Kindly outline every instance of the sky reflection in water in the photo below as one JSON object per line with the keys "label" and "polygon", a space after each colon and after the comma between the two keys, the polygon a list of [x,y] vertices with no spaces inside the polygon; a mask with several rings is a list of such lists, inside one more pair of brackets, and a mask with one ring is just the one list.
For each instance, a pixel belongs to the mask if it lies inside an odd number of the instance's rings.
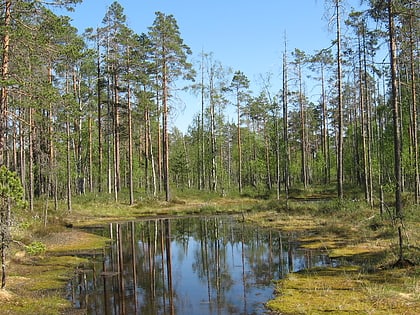
{"label": "sky reflection in water", "polygon": [[318,251],[299,249],[294,235],[265,229],[239,222],[234,217],[196,217],[192,218],[160,219],[111,225],[111,228],[104,228],[100,233],[113,239],[111,245],[104,250],[104,254],[94,257],[92,266],[80,268],[74,280],[69,285],[69,296],[76,308],[86,309],[88,314],[107,314],[111,315],[124,314],[175,314],[179,315],[234,314],[265,314],[264,303],[273,297],[274,285],[273,280],[277,280],[289,272],[296,271],[310,267],[329,264],[328,257]]}

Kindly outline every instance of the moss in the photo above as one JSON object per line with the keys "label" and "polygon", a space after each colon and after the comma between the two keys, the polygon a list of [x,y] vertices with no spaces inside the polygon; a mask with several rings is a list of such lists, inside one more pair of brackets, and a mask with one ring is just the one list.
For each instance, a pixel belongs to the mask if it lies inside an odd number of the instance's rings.
{"label": "moss", "polygon": [[46,240],[48,252],[52,253],[63,252],[68,252],[89,251],[97,249],[102,249],[105,245],[108,240],[107,238],[81,231],[75,230],[71,230],[69,231],[50,235]]}
{"label": "moss", "polygon": [[247,214],[245,219],[249,222],[257,224],[261,226],[272,228],[280,229],[284,231],[305,231],[312,230],[318,228],[324,224],[324,220],[315,218],[309,215],[296,215],[279,213],[272,211],[266,211],[262,212],[258,212]]}
{"label": "moss", "polygon": [[345,257],[353,256],[358,255],[367,255],[365,254],[373,255],[384,250],[385,249],[381,246],[377,246],[367,243],[362,243],[360,244],[347,246],[339,248],[333,248],[329,254],[330,258]]}
{"label": "moss", "polygon": [[62,314],[64,309],[71,307],[70,302],[65,299],[63,295],[63,290],[66,284],[69,280],[75,267],[83,263],[87,263],[89,259],[70,256],[46,256],[40,257],[29,257],[23,262],[19,266],[13,265],[13,269],[8,278],[7,286],[9,294],[0,296],[0,314],[27,315],[25,314],[34,315],[44,314],[49,315]]}
{"label": "moss", "polygon": [[300,237],[299,240],[301,243],[301,247],[309,249],[313,249],[328,250],[335,248],[339,247],[338,246],[342,245],[343,240],[338,238],[333,235],[327,235],[323,236],[315,235],[311,235],[313,236],[308,236]]}
{"label": "moss", "polygon": [[[326,268],[318,268],[303,272],[290,274],[284,279],[278,282],[277,290],[278,296],[266,304],[268,308],[281,314],[362,314],[420,314],[420,306],[418,298],[419,288],[415,289],[413,280],[411,286],[407,286],[407,282],[411,277],[406,274],[395,280],[392,288],[377,283],[378,278],[386,282],[389,277],[395,274],[391,271],[380,271],[374,274],[364,274],[359,267],[352,267]],[[416,295],[412,290],[417,290]]]}
{"label": "moss", "polygon": [[62,314],[63,310],[70,307],[70,302],[62,298],[54,296],[37,296],[32,298],[25,297],[15,298],[12,303],[0,303],[0,314],[26,315],[55,315]]}

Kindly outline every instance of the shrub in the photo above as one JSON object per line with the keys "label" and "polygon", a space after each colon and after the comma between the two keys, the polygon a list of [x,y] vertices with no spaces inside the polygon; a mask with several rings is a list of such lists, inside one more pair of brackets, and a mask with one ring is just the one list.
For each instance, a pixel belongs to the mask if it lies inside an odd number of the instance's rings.
{"label": "shrub", "polygon": [[35,241],[25,247],[27,253],[32,256],[41,255],[45,253],[46,249],[46,245],[43,243],[39,241]]}

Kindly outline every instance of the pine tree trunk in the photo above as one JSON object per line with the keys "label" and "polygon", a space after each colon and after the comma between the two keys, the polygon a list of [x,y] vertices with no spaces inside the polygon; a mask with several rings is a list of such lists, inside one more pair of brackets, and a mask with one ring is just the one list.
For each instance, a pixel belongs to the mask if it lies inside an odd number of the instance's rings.
{"label": "pine tree trunk", "polygon": [[119,106],[118,83],[118,77],[115,73],[113,76],[113,115],[114,121],[113,119],[114,125],[113,131],[114,137],[114,163],[113,167],[114,171],[114,185],[113,189],[114,193],[114,200],[118,202],[118,196],[120,189],[120,184],[121,180],[120,173],[120,111]]}
{"label": "pine tree trunk", "polygon": [[[290,160],[289,148],[288,125],[288,85],[287,60],[287,56],[286,41],[285,43],[285,50],[283,58],[283,118],[283,132],[284,150],[283,154],[284,164],[284,185],[286,204],[287,209],[288,207],[289,192],[290,178],[289,170]],[[278,181],[279,188],[280,190],[280,181]],[[277,163],[279,164],[279,160]]]}
{"label": "pine tree trunk", "polygon": [[70,119],[69,114],[67,114],[66,121],[66,137],[67,135],[66,144],[66,160],[67,170],[66,174],[67,182],[66,188],[67,194],[67,211],[70,212],[72,211],[72,206],[71,185],[71,142],[70,123]]}
{"label": "pine tree trunk", "polygon": [[163,71],[163,136],[162,134],[163,140],[163,175],[165,195],[165,199],[168,203],[171,198],[170,192],[169,173],[169,146],[168,123],[168,88],[167,75],[166,60],[164,60]]}
{"label": "pine tree trunk", "polygon": [[358,51],[359,73],[359,97],[361,126],[362,142],[363,166],[363,184],[366,202],[371,203],[371,197],[369,181],[370,175],[369,176],[368,153],[368,135],[367,131],[366,110],[367,94],[366,87],[366,75],[362,69],[364,69],[362,62],[362,49],[360,40],[360,36],[358,39]]}
{"label": "pine tree trunk", "polygon": [[323,173],[323,180],[324,184],[330,184],[330,164],[329,145],[328,126],[327,119],[328,121],[327,112],[326,93],[325,88],[324,65],[323,61],[321,61],[321,84],[322,96],[321,94],[322,102],[321,106],[322,120],[322,128],[321,132],[322,142],[322,150],[324,162]]}
{"label": "pine tree trunk", "polygon": [[131,88],[129,84],[128,85],[128,97],[127,95],[128,101],[128,140],[129,144],[128,147],[129,171],[128,169],[129,175],[129,199],[130,205],[134,205],[134,200],[133,167],[133,144],[132,123],[132,108],[130,99],[131,97]]}
{"label": "pine tree trunk", "polygon": [[241,131],[240,112],[240,108],[239,95],[239,91],[237,91],[237,135],[238,155],[238,184],[239,194],[242,194],[242,147],[241,142],[242,144],[241,137]]}
{"label": "pine tree trunk", "polygon": [[[2,81],[7,81],[9,74],[9,54],[10,40],[9,29],[11,22],[11,0],[5,0],[3,30],[2,46],[3,50],[1,70]],[[0,166],[4,165],[4,158],[6,130],[6,123],[7,117],[6,113],[7,109],[8,91],[6,84],[3,83],[1,88],[0,103]]]}
{"label": "pine tree trunk", "polygon": [[210,126],[211,148],[211,171],[210,184],[209,186],[211,191],[216,191],[217,189],[217,175],[216,168],[217,170],[216,159],[216,146],[215,123],[215,104],[213,92],[214,88],[213,83],[213,72],[210,81]]}
{"label": "pine tree trunk", "polygon": [[202,55],[201,76],[201,124],[200,137],[201,143],[200,150],[201,154],[200,159],[200,168],[199,189],[204,191],[205,187],[205,179],[206,175],[205,166],[205,142],[204,123],[205,111],[205,107],[204,96],[205,98],[204,89],[204,54]]}
{"label": "pine tree trunk", "polygon": [[298,99],[300,108],[300,120],[301,128],[300,132],[301,142],[301,180],[304,187],[306,189],[308,185],[307,159],[307,139],[306,132],[307,134],[306,127],[306,113],[303,95],[302,76],[301,65],[301,61],[299,61],[298,66],[298,71],[299,91],[299,95]]}
{"label": "pine tree trunk", "polygon": [[98,144],[98,177],[97,181],[98,185],[98,192],[102,192],[103,189],[102,184],[103,160],[102,126],[102,109],[101,86],[102,78],[101,80],[100,55],[100,48],[99,33],[97,30],[97,55],[98,53],[97,60],[97,118],[98,140],[97,138]]}
{"label": "pine tree trunk", "polygon": [[342,64],[341,55],[341,30],[340,25],[341,21],[340,16],[340,0],[336,0],[336,18],[337,30],[336,34],[337,48],[337,78],[338,100],[338,107],[337,111],[338,119],[338,125],[337,148],[337,193],[339,199],[343,199],[343,183],[344,179],[343,164],[343,110],[342,87],[342,72],[341,68]]}
{"label": "pine tree trunk", "polygon": [[32,115],[33,109],[29,107],[29,140],[28,138],[29,146],[28,145],[29,153],[29,207],[31,212],[35,211],[34,210],[34,156],[34,141],[33,137],[34,133],[33,118],[33,113]]}
{"label": "pine tree trunk", "polygon": [[396,55],[397,50],[395,34],[394,13],[392,0],[388,0],[388,24],[389,38],[390,54],[391,76],[391,100],[393,112],[394,149],[394,164],[395,186],[395,216],[398,221],[399,249],[399,260],[400,262],[404,260],[403,253],[403,240],[402,236],[403,220],[402,193],[402,176],[401,153],[401,130],[400,113],[398,93],[397,53]]}
{"label": "pine tree trunk", "polygon": [[411,100],[412,104],[411,108],[412,114],[412,143],[414,155],[414,159],[415,179],[415,185],[414,189],[416,205],[420,203],[420,180],[419,157],[419,152],[418,131],[419,127],[417,114],[418,115],[417,107],[416,84],[417,80],[416,69],[416,58],[414,54],[415,49],[415,33],[414,26],[417,25],[413,20],[414,19],[413,4],[414,3],[410,2],[410,10],[412,13],[410,17],[409,27],[410,29],[410,65],[411,81],[410,85],[411,89]]}

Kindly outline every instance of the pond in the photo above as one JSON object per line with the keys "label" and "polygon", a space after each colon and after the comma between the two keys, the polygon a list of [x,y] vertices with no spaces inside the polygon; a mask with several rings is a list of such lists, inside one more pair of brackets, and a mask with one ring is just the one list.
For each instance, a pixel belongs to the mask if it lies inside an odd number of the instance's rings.
{"label": "pond", "polygon": [[88,266],[80,266],[76,272],[76,276],[69,284],[69,296],[75,308],[86,309],[87,314],[107,314],[111,315],[152,314],[202,315],[211,314],[265,314],[264,303],[273,297],[275,280],[282,278],[285,274],[311,267],[329,265],[330,261],[325,253],[301,248],[296,240],[296,233],[286,233],[270,230],[240,222],[234,217],[205,217],[170,218],[113,224],[98,231],[112,240],[102,253],[92,258],[92,264]]}

